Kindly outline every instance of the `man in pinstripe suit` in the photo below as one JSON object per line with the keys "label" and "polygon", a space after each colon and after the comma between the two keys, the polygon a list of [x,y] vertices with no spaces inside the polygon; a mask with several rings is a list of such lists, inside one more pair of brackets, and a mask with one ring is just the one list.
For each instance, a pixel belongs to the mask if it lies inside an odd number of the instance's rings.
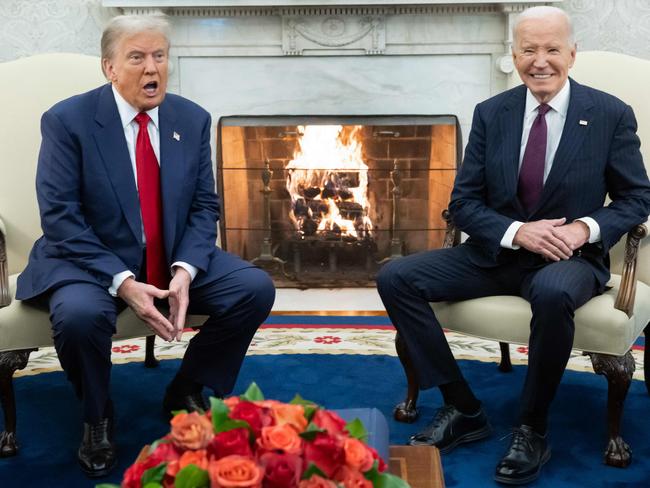
{"label": "man in pinstripe suit", "polygon": [[[650,185],[640,153],[634,114],[629,106],[611,95],[583,86],[567,77],[577,53],[570,20],[565,12],[555,7],[534,7],[521,14],[513,28],[513,59],[524,84],[477,105],[464,160],[457,176],[449,209],[456,225],[470,237],[456,248],[430,251],[396,260],[385,266],[377,279],[378,289],[391,320],[404,339],[417,372],[420,389],[439,386],[445,403],[425,430],[411,437],[410,443],[437,445],[444,454],[460,443],[482,439],[491,431],[481,404],[463,378],[429,302],[466,299],[492,295],[519,295],[530,301],[532,312],[528,370],[521,398],[521,412],[508,449],[497,466],[495,480],[509,484],[524,484],[536,479],[551,453],[546,439],[548,411],[568,361],[573,342],[574,310],[602,291],[609,278],[608,250],[634,225],[644,222],[650,212]],[[613,202],[604,207],[607,194]]]}

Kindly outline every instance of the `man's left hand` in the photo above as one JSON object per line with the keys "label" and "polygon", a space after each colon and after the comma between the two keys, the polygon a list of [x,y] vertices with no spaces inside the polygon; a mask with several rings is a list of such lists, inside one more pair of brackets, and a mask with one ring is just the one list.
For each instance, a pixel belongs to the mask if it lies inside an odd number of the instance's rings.
{"label": "man's left hand", "polygon": [[191,277],[188,271],[178,265],[175,269],[175,273],[169,285],[169,296],[168,298],[170,310],[169,320],[175,328],[175,337],[177,341],[180,341],[184,329],[187,310],[189,303],[189,289],[191,282]]}
{"label": "man's left hand", "polygon": [[581,247],[588,242],[590,234],[590,230],[587,224],[581,221],[574,221],[574,222],[553,228],[552,232],[554,236],[563,241],[565,245],[573,251]]}

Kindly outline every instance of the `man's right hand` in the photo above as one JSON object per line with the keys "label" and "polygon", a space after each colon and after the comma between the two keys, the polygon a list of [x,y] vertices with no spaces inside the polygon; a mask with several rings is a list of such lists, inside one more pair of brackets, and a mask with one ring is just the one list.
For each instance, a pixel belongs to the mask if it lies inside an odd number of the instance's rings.
{"label": "man's right hand", "polygon": [[131,277],[126,279],[121,285],[117,291],[118,296],[123,299],[139,318],[144,321],[155,334],[167,341],[171,341],[174,337],[175,329],[171,322],[160,313],[154,304],[154,299],[166,299],[169,294],[169,290],[161,290],[152,285],[140,282]]}
{"label": "man's right hand", "polygon": [[540,255],[549,260],[553,261],[557,261],[569,259],[574,254],[564,241],[554,235],[553,228],[565,225],[566,219],[562,218],[560,219],[549,219],[530,222],[524,224],[519,228],[514,237],[513,243],[530,251]]}

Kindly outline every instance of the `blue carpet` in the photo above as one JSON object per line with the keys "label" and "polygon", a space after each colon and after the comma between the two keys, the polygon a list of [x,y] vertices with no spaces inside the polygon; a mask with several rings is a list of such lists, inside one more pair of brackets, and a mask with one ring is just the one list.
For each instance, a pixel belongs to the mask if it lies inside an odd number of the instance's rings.
{"label": "blue carpet", "polygon": [[[554,454],[539,479],[532,487],[647,487],[650,470],[650,400],[641,381],[634,381],[627,398],[623,430],[625,438],[634,449],[634,461],[628,469],[614,469],[601,464],[601,452],[605,444],[606,381],[595,374],[567,371],[553,409],[550,435]],[[329,408],[362,407],[377,407],[390,419],[391,443],[398,444],[424,425],[441,401],[436,390],[424,391],[420,398],[422,416],[414,425],[396,423],[390,416],[394,403],[400,399],[405,389],[402,369],[397,358],[382,356],[321,355],[286,355],[282,356],[251,356],[246,359],[235,391],[240,394],[252,380],[256,381],[267,396],[287,401],[297,392]],[[0,460],[0,487],[73,487],[94,485],[78,471],[75,454],[80,436],[80,409],[63,374],[56,372],[15,379],[19,415],[18,431],[21,450],[17,457]],[[442,459],[447,487],[481,487],[498,486],[492,480],[493,469],[508,441],[498,439],[507,434],[516,410],[517,398],[525,372],[525,367],[516,367],[512,374],[499,374],[495,364],[461,360],[461,367],[483,401],[496,432],[487,441],[460,447]],[[147,370],[139,363],[116,365],[113,371],[113,395],[117,411],[117,437],[120,465],[109,481],[119,482],[122,472],[136,457],[141,447],[166,433],[167,425],[160,415],[160,403],[165,385],[178,367],[179,360],[163,361],[157,370]]]}

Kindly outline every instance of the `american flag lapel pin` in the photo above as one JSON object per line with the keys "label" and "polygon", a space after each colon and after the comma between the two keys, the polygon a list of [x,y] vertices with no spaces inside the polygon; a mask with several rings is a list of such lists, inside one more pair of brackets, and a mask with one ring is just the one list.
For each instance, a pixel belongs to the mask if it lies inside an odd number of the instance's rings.
{"label": "american flag lapel pin", "polygon": [[174,131],[172,136],[176,141],[180,141],[180,134]]}
{"label": "american flag lapel pin", "polygon": [[583,119],[579,120],[579,125],[586,126],[588,125],[588,121],[586,120],[581,120]]}

